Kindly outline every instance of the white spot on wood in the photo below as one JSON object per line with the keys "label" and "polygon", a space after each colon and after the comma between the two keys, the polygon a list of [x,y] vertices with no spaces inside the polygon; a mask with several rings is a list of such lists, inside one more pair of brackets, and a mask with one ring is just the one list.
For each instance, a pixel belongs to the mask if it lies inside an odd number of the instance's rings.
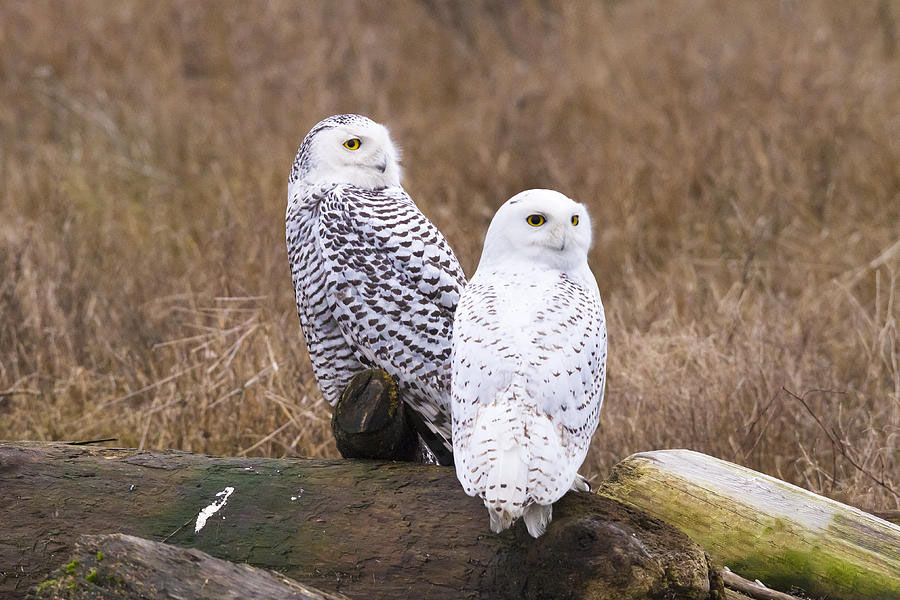
{"label": "white spot on wood", "polygon": [[195,527],[195,533],[199,533],[203,528],[205,526],[208,519],[222,508],[227,502],[228,497],[233,493],[234,488],[229,486],[225,488],[222,492],[217,493],[216,497],[221,499],[214,502],[199,512]]}

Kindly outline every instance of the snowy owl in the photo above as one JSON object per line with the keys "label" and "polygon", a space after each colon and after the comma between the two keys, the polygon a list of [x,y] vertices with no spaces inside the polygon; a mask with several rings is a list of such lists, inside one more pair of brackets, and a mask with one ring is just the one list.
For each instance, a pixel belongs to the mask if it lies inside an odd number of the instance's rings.
{"label": "snowy owl", "polygon": [[452,319],[465,278],[454,252],[438,229],[424,216],[400,184],[399,154],[385,127],[361,115],[344,114],[326,118],[311,129],[300,146],[290,174],[286,218],[286,238],[298,313],[319,388],[326,400],[334,407],[348,382],[360,371],[378,366],[395,378],[402,396],[428,429],[418,432],[441,464],[452,464],[450,436],[450,360]]}
{"label": "snowy owl", "polygon": [[586,456],[592,434],[597,427],[604,391],[607,344],[605,317],[597,284],[586,261],[591,239],[591,224],[584,206],[555,191],[538,189],[521,192],[501,206],[490,224],[477,271],[463,292],[454,320],[452,351],[452,436],[457,477],[469,495],[479,495],[488,509],[492,531],[501,532],[522,516],[532,537],[541,536],[551,518],[552,505],[570,489],[587,489],[586,481],[576,473]]}

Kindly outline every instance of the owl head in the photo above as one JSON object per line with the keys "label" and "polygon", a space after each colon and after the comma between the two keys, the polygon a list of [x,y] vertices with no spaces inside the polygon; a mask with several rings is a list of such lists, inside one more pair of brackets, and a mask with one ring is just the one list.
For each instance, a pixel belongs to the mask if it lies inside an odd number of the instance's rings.
{"label": "owl head", "polygon": [[525,261],[563,270],[586,264],[588,251],[592,240],[591,223],[585,206],[556,191],[544,189],[530,189],[515,195],[500,207],[493,218],[486,236],[480,265],[508,261]]}
{"label": "owl head", "polygon": [[290,187],[300,180],[307,185],[328,184],[347,184],[366,189],[373,189],[400,185],[399,151],[393,143],[386,128],[364,116],[352,114],[342,114],[326,118],[313,127],[302,142],[294,162],[290,178]]}

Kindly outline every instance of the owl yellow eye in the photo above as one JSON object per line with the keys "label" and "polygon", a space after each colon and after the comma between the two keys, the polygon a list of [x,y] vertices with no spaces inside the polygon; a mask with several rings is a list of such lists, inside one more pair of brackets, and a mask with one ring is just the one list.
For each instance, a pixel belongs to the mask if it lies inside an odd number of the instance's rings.
{"label": "owl yellow eye", "polygon": [[573,215],[571,218],[571,224],[577,226],[579,223],[579,219],[578,215]]}
{"label": "owl yellow eye", "polygon": [[526,217],[526,222],[530,225],[534,227],[538,227],[544,224],[546,220],[544,216],[539,214],[533,214]]}
{"label": "owl yellow eye", "polygon": [[361,141],[357,138],[351,138],[343,143],[344,147],[350,150],[355,150],[359,149],[361,145]]}

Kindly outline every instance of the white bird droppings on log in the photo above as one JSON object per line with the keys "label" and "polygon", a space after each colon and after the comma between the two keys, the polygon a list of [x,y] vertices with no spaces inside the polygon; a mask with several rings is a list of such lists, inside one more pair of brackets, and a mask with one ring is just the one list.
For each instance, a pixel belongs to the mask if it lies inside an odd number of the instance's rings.
{"label": "white bird droppings on log", "polygon": [[215,501],[211,504],[200,511],[197,518],[195,528],[195,533],[199,533],[205,526],[208,519],[226,505],[228,498],[234,491],[233,487],[228,486],[223,491],[216,494],[216,497],[221,497],[221,500]]}

